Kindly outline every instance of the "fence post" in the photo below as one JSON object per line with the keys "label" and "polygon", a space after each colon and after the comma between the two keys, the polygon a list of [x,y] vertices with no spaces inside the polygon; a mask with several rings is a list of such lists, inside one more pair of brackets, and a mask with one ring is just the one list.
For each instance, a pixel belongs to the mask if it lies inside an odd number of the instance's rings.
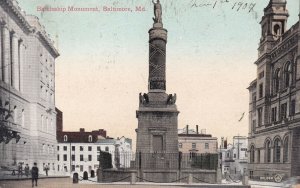
{"label": "fence post", "polygon": [[188,178],[188,184],[192,184],[193,182],[193,174],[191,173],[189,173]]}
{"label": "fence post", "polygon": [[248,185],[248,179],[249,181],[248,177],[248,174],[246,168],[244,168],[244,172],[242,178],[242,185]]}
{"label": "fence post", "polygon": [[182,156],[182,152],[179,152],[179,156],[177,157],[179,157],[178,164],[178,169],[181,170],[181,166]]}
{"label": "fence post", "polygon": [[131,182],[129,183],[134,184],[136,183],[136,172],[131,172]]}
{"label": "fence post", "polygon": [[139,153],[139,169],[141,169],[142,161],[142,156],[140,155],[142,155],[140,151]]}

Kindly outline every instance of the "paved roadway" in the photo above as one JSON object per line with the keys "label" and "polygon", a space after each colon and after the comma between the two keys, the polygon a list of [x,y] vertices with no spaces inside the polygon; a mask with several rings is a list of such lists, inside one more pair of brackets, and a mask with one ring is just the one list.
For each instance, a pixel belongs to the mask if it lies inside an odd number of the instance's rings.
{"label": "paved roadway", "polygon": [[[224,184],[222,185],[199,185],[194,184],[190,185],[184,184],[158,185],[148,184],[142,184],[130,185],[127,183],[121,184],[120,182],[118,185],[110,184],[94,184],[90,182],[82,182],[78,184],[73,184],[71,178],[47,178],[43,179],[38,180],[38,187],[36,188],[100,188],[98,187],[105,188],[149,188],[153,187],[157,188],[159,187],[168,188],[177,187],[175,188],[192,187],[206,187],[210,188],[229,187],[238,188],[238,186],[230,185],[225,186]],[[28,188],[32,187],[31,180],[12,180],[8,181],[0,181],[0,188]],[[270,186],[250,186],[253,188],[265,188]]]}

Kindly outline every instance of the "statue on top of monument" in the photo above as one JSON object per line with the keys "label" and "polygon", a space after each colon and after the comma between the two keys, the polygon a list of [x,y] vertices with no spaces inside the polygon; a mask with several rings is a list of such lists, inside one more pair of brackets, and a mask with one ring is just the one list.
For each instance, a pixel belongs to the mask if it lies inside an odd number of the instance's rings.
{"label": "statue on top of monument", "polygon": [[152,0],[152,1],[154,5],[154,13],[155,17],[153,19],[155,24],[156,23],[162,23],[162,16],[161,18],[162,12],[162,8],[159,0],[157,0],[156,4],[154,1],[155,0]]}

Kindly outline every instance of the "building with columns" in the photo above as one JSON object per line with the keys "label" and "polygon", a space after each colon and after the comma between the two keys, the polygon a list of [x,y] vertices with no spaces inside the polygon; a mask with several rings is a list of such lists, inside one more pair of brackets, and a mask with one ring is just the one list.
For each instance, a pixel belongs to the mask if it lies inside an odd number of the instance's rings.
{"label": "building with columns", "polygon": [[[40,169],[44,169],[43,166],[48,165],[50,168],[49,174],[56,172],[56,149],[57,145],[56,134],[55,88],[55,60],[59,55],[45,29],[40,23],[38,17],[31,15],[27,15],[19,6],[17,0],[1,0],[0,3],[0,107],[7,110],[11,116],[6,120],[10,130],[16,132],[20,135],[20,140],[12,139],[6,142],[0,142],[0,167],[7,169],[13,169],[20,163],[27,164],[31,167],[35,161]],[[41,170],[40,173],[45,173]]]}
{"label": "building with columns", "polygon": [[250,93],[249,112],[249,138],[248,142],[249,162],[248,166],[250,178],[265,181],[280,181],[287,178],[300,175],[300,98],[300,34],[299,21],[290,28],[287,28],[288,12],[286,8],[287,0],[271,0],[264,10],[264,14],[261,21],[261,36],[258,51],[258,58],[255,64],[257,67],[257,75],[256,79],[252,81],[248,89]]}

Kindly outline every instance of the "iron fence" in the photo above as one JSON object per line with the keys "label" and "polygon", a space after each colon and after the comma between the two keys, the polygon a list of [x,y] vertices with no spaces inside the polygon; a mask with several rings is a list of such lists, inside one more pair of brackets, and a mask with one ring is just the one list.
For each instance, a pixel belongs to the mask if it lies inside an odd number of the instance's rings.
{"label": "iron fence", "polygon": [[204,153],[206,154],[188,153],[162,153],[164,152],[158,153],[146,153],[138,152],[140,153],[126,152],[119,152],[113,156],[112,162],[114,167],[118,169],[125,169],[123,170],[132,169],[154,169],[158,170],[165,169],[172,169],[176,170],[187,169],[195,169],[212,170],[216,170],[218,166],[218,154]]}

